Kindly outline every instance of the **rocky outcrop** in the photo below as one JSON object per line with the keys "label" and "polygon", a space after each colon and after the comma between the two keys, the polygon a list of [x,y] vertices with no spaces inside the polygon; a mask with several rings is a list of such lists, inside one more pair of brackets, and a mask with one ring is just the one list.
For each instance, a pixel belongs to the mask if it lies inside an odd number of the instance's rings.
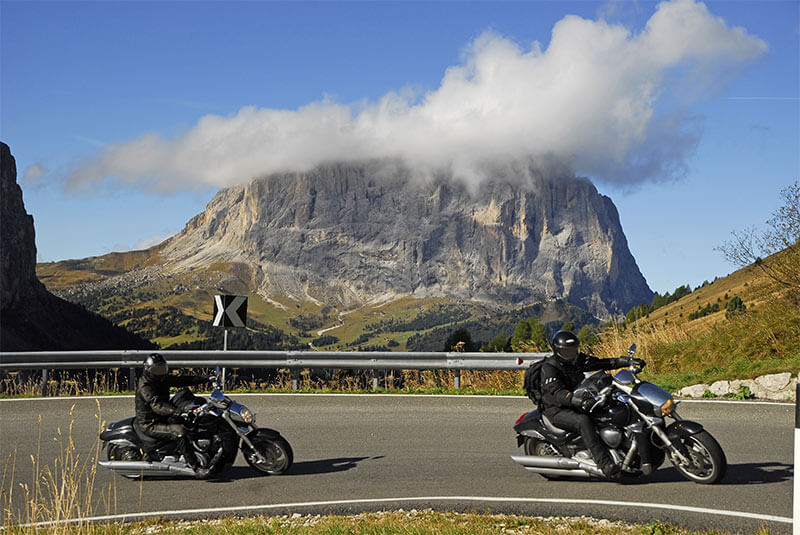
{"label": "rocky outcrop", "polygon": [[35,236],[32,216],[26,213],[20,188],[16,181],[17,173],[15,160],[6,144],[0,143],[0,351],[72,350],[107,349],[148,349],[154,345],[90,312],[49,293],[36,277],[35,264],[36,259]]}
{"label": "rocky outcrop", "polygon": [[631,255],[613,202],[600,194],[588,180],[567,176],[542,176],[530,169],[504,169],[472,190],[455,177],[420,178],[394,161],[325,165],[308,172],[277,174],[221,191],[180,233],[158,247],[166,269],[175,272],[226,262],[252,289],[267,298],[282,296],[347,307],[408,295],[457,297],[515,305],[544,300],[563,299],[601,317],[617,316],[638,304],[650,301],[653,295]]}
{"label": "rocky outcrop", "polygon": [[689,398],[717,397],[721,398],[738,396],[745,397],[743,393],[749,393],[749,397],[777,401],[796,401],[796,388],[799,378],[787,372],[756,377],[755,379],[741,380],[721,380],[710,384],[698,384],[685,387],[678,391],[676,395]]}
{"label": "rocky outcrop", "polygon": [[33,217],[26,213],[23,202],[22,191],[17,182],[16,162],[6,143],[0,143],[0,266],[0,307],[4,309],[16,306],[24,296],[37,292],[41,292],[45,290],[35,275],[36,256],[35,239]]}

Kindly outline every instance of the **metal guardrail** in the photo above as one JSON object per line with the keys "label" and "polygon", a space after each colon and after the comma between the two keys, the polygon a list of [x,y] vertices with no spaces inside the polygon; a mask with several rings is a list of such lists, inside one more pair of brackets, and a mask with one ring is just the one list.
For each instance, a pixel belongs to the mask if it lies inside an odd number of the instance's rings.
{"label": "metal guardrail", "polygon": [[[430,352],[344,352],[322,351],[197,351],[187,350],[175,351],[165,350],[160,352],[174,368],[206,368],[219,365],[224,368],[264,368],[289,369],[294,372],[293,387],[297,388],[297,376],[302,369],[339,369],[382,370],[455,370],[455,389],[460,388],[460,370],[513,370],[526,368],[532,363],[545,357],[548,353]],[[48,370],[56,369],[119,368],[138,368],[152,350],[136,351],[74,351],[52,352],[0,352],[0,371],[33,370],[42,370],[43,392],[47,382]],[[373,374],[373,388],[377,388],[378,381],[377,374]]]}

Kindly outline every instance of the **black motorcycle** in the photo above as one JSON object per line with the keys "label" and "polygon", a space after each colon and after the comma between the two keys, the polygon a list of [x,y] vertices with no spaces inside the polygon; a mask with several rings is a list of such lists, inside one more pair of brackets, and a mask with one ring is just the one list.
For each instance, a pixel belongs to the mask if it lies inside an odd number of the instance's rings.
{"label": "black motorcycle", "polygon": [[141,432],[132,417],[108,424],[100,436],[107,451],[108,461],[99,461],[99,465],[112,470],[128,478],[151,477],[167,477],[179,475],[201,478],[221,474],[233,466],[239,448],[250,466],[262,473],[276,475],[285,473],[293,464],[293,451],[287,440],[276,430],[256,427],[255,414],[243,405],[232,400],[223,394],[220,384],[216,380],[212,383],[214,389],[207,401],[194,395],[187,389],[182,389],[170,400],[189,416],[184,422],[188,438],[201,470],[196,471],[185,462],[176,439],[155,439]]}
{"label": "black motorcycle", "polygon": [[[667,458],[686,479],[701,484],[718,483],[725,475],[727,463],[723,450],[711,434],[699,423],[681,419],[675,410],[677,404],[672,395],[654,384],[638,379],[637,374],[642,370],[634,365],[618,372],[613,376],[602,370],[587,376],[575,391],[574,396],[582,396],[582,391],[589,391],[597,400],[588,412],[596,426],[600,437],[624,476],[646,476],[658,469]],[[565,476],[604,477],[578,433],[569,432],[556,427],[537,409],[522,415],[515,424],[518,446],[524,446],[525,456],[512,456],[513,460],[527,469],[541,474],[547,479],[557,479]],[[632,357],[636,349],[635,343],[628,352]],[[667,426],[666,417],[676,420]]]}

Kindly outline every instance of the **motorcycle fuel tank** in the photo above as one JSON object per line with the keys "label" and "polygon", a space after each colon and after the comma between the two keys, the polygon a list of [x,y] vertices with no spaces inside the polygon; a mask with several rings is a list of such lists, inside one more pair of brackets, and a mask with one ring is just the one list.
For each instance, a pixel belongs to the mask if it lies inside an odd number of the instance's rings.
{"label": "motorcycle fuel tank", "polygon": [[607,424],[619,427],[623,427],[628,424],[630,416],[630,408],[625,404],[618,402],[611,402],[594,412],[594,417],[598,423]]}

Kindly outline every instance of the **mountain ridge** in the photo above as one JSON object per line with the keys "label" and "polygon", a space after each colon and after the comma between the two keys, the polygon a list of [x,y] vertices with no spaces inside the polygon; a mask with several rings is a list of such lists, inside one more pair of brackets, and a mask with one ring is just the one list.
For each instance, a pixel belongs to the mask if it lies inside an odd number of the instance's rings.
{"label": "mountain ridge", "polygon": [[588,180],[564,175],[549,179],[527,169],[501,173],[493,180],[482,182],[474,191],[449,175],[420,181],[406,168],[381,162],[351,162],[325,165],[307,172],[275,174],[221,190],[200,214],[191,219],[182,231],[151,250],[159,255],[163,271],[173,273],[221,262],[237,266],[237,277],[258,294],[268,299],[279,297],[350,307],[395,299],[405,295],[483,300],[516,305],[562,298],[603,318],[618,315],[653,296],[629,251],[613,201],[599,194]]}

